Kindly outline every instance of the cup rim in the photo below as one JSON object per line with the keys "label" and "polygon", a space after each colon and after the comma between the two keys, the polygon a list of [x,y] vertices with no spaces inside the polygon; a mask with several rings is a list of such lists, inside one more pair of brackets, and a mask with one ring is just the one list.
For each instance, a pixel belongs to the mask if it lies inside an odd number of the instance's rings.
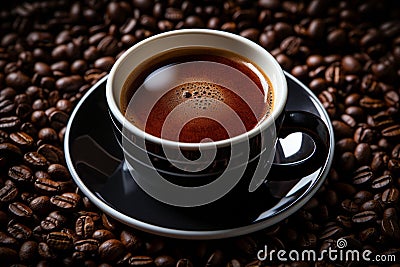
{"label": "cup rim", "polygon": [[[141,136],[146,140],[153,143],[160,144],[163,146],[186,148],[190,149],[223,147],[245,141],[271,126],[275,126],[275,121],[282,112],[286,104],[287,96],[287,82],[282,68],[273,56],[264,48],[258,44],[242,36],[224,31],[208,29],[180,29],[157,34],[147,38],[137,43],[125,51],[117,60],[114,64],[108,76],[106,84],[106,98],[109,110],[122,125],[122,131],[125,128],[136,136]],[[190,143],[168,140],[150,134],[139,128],[125,118],[116,101],[120,101],[114,98],[113,86],[115,74],[129,55],[139,48],[149,43],[161,38],[177,35],[184,35],[187,34],[192,34],[215,35],[229,39],[234,39],[238,42],[243,43],[243,45],[248,46],[264,55],[267,60],[271,63],[276,72],[278,84],[273,87],[278,86],[282,96],[280,101],[274,100],[274,106],[270,115],[261,121],[257,126],[246,132],[227,139],[216,141],[200,143]]]}

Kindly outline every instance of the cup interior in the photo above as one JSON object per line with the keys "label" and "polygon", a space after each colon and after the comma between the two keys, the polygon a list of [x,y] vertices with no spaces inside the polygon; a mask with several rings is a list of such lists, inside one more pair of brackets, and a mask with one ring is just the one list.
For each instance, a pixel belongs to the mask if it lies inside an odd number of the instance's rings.
{"label": "cup interior", "polygon": [[[274,92],[274,105],[272,111],[269,116],[265,119],[255,128],[244,134],[225,140],[214,142],[217,146],[232,142],[239,141],[243,138],[247,138],[256,134],[261,130],[271,125],[274,121],[281,113],[285,105],[287,97],[287,86],[283,71],[272,55],[263,48],[250,40],[234,34],[214,30],[198,29],[193,30],[178,30],[164,33],[151,37],[140,42],[129,49],[120,57],[114,65],[108,77],[106,88],[106,96],[109,109],[113,115],[126,129],[129,133],[145,135],[146,139],[156,143],[160,143],[174,145],[179,142],[164,140],[146,133],[125,119],[120,107],[120,98],[123,86],[132,71],[134,71],[141,63],[154,56],[177,48],[200,47],[213,48],[227,50],[240,55],[248,59],[259,67],[268,77],[272,84]],[[184,146],[192,147],[207,146],[207,143],[194,144],[190,144],[185,143]]]}

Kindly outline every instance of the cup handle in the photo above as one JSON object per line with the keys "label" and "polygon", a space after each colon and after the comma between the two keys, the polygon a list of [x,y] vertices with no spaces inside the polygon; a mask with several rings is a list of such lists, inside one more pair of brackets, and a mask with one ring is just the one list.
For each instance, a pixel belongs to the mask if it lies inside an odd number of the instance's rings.
{"label": "cup handle", "polygon": [[[322,166],[328,156],[330,143],[328,128],[321,118],[309,112],[301,111],[286,111],[283,122],[278,134],[278,138],[283,139],[294,133],[303,133],[302,138],[305,133],[308,137],[308,148],[299,152],[300,153],[306,154],[304,157],[296,160],[292,160],[282,157],[285,159],[279,158],[279,154],[283,154],[282,148],[277,143],[275,158],[266,181],[289,181],[299,179],[308,175],[314,172]],[[310,141],[313,141],[313,147],[310,147]]]}

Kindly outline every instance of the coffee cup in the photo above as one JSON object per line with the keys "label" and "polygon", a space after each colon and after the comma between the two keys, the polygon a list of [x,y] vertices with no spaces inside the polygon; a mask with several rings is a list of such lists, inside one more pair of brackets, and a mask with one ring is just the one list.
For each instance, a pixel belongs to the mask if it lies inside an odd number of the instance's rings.
{"label": "coffee cup", "polygon": [[[286,112],[285,107],[288,96],[288,90],[284,72],[272,55],[259,45],[243,37],[230,33],[215,30],[201,29],[187,29],[167,32],[150,37],[136,44],[121,55],[112,68],[107,79],[106,96],[110,116],[113,122],[115,135],[119,142],[124,155],[125,165],[140,188],[152,197],[166,204],[183,207],[203,206],[240,192],[241,197],[249,198],[266,179],[272,167],[282,172],[283,179],[290,179],[290,173],[302,173],[312,168],[327,153],[328,131],[323,121],[313,114],[305,112]],[[276,145],[278,138],[297,131],[305,133],[311,137],[315,145],[314,153],[302,161],[282,164],[274,164]],[[255,87],[255,101],[249,98],[251,86]],[[244,67],[236,67],[235,63],[229,63],[231,59],[237,57],[234,62],[240,61]],[[261,98],[264,104],[260,110],[254,108]],[[254,115],[253,124],[249,126],[245,123]],[[152,117],[153,111],[157,114],[165,114],[165,117]],[[160,124],[159,132],[153,133],[156,124]],[[251,112],[239,113],[249,108]],[[140,122],[139,115],[145,118]],[[219,133],[220,129],[228,136]],[[176,121],[183,118],[179,125]],[[168,105],[164,104],[166,96]],[[206,62],[201,66],[198,62]],[[217,121],[216,125],[209,121]],[[181,135],[186,138],[182,142]]]}

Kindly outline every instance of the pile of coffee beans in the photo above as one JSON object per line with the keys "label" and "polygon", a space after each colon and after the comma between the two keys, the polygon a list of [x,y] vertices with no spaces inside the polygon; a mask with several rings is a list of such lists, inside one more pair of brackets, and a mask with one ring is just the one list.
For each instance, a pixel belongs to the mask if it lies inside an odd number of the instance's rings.
{"label": "pile of coffee beans", "polygon": [[[269,250],[311,249],[317,251],[336,247],[338,238],[346,240],[348,249],[368,250],[381,255],[395,255],[400,262],[399,190],[400,186],[400,120],[399,116],[400,60],[400,7],[397,1],[383,0],[347,1],[309,0],[300,1],[254,0],[122,0],[40,1],[10,3],[0,11],[0,266],[31,266],[216,266],[349,266],[356,263],[340,261],[298,262],[258,261],[257,252],[267,244]],[[174,240],[144,233],[120,224],[97,209],[76,187],[65,164],[62,146],[66,124],[75,105],[93,84],[106,74],[120,54],[138,41],[157,33],[180,28],[210,28],[236,33],[259,43],[274,55],[284,69],[296,76],[313,90],[329,113],[335,131],[336,149],[333,168],[321,189],[300,211],[274,226],[250,235],[225,240],[203,241]]]}

